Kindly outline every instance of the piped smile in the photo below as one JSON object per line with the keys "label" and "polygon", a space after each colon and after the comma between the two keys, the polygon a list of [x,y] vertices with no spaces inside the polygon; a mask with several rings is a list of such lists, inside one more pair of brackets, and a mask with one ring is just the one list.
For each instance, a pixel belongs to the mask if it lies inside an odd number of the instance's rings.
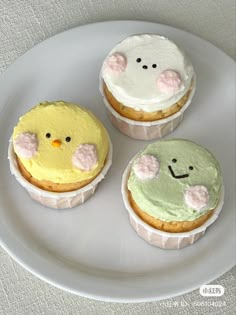
{"label": "piped smile", "polygon": [[174,177],[176,179],[178,179],[185,178],[189,176],[189,174],[175,175],[175,174],[171,166],[169,164],[168,168],[173,178]]}

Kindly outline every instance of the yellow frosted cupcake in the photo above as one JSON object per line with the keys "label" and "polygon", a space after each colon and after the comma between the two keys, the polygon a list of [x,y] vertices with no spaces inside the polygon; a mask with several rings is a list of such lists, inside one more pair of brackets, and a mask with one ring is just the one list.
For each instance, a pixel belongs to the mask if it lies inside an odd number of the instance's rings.
{"label": "yellow frosted cupcake", "polygon": [[[39,192],[34,198],[44,204],[46,200],[50,199],[48,206],[61,208],[75,205],[83,202],[88,197],[89,193],[83,196],[77,194],[73,201],[66,198],[65,193],[71,194],[75,197],[74,192],[86,187],[93,192],[98,181],[102,179],[107,171],[111,163],[111,146],[108,134],[101,122],[89,111],[78,105],[61,101],[40,103],[20,118],[18,124],[14,129],[10,145],[9,155],[11,168],[17,179],[25,179],[34,192]],[[59,196],[60,202],[55,202],[55,196]],[[63,194],[64,205],[60,198]],[[42,195],[46,195],[44,201]],[[23,185],[28,187],[24,181]],[[95,181],[94,186],[90,185]],[[14,164],[12,158],[14,158]]]}

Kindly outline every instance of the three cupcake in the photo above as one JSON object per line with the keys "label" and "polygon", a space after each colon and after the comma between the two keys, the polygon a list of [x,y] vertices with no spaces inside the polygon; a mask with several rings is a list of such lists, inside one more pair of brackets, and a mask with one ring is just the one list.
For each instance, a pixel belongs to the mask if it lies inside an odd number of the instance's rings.
{"label": "three cupcake", "polygon": [[[182,139],[172,139],[151,144],[133,158],[125,170],[122,181],[122,195],[132,225],[138,234],[150,244],[163,248],[180,248],[194,243],[204,234],[207,227],[215,221],[222,207],[224,191],[219,163],[209,151],[196,143]],[[93,194],[98,184],[105,176],[111,164],[112,148],[108,133],[100,121],[89,111],[77,105],[60,101],[41,103],[21,117],[13,133],[9,148],[9,156],[11,171],[34,199],[46,206],[54,208],[69,208],[81,204]],[[192,63],[185,53],[174,43],[166,38],[155,34],[142,34],[128,37],[113,48],[103,63],[100,75],[100,89],[112,123],[123,133],[133,138],[145,140],[161,138],[175,129],[182,120],[184,112],[189,105],[195,92],[196,78]]]}

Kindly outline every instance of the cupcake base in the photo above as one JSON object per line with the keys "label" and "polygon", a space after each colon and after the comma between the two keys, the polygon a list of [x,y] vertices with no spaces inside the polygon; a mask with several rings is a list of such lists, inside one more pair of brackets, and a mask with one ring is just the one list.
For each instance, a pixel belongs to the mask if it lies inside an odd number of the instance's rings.
{"label": "cupcake base", "polygon": [[132,226],[138,235],[148,243],[157,247],[164,249],[178,249],[183,248],[190,245],[194,243],[199,239],[205,234],[206,230],[218,217],[221,210],[223,206],[224,200],[224,186],[222,189],[220,199],[218,204],[216,208],[211,215],[203,224],[196,228],[190,231],[179,233],[175,233],[162,231],[155,228],[151,226],[142,220],[136,213],[132,207],[130,203],[129,196],[129,192],[127,186],[128,179],[133,162],[136,157],[136,155],[129,163],[123,175],[121,189],[124,203],[125,207],[128,212],[130,222]]}
{"label": "cupcake base", "polygon": [[16,156],[18,167],[21,173],[27,181],[36,186],[44,190],[46,190],[52,192],[67,192],[77,190],[87,185],[95,179],[98,175],[98,174],[92,178],[85,180],[79,182],[62,184],[63,183],[56,183],[46,180],[38,180],[33,177],[26,169],[18,157]]}
{"label": "cupcake base", "polygon": [[16,180],[24,187],[31,197],[34,200],[46,207],[52,208],[59,209],[71,208],[79,205],[84,203],[87,199],[93,195],[100,181],[104,178],[110,167],[112,163],[112,145],[110,140],[109,143],[109,150],[107,158],[103,168],[96,178],[87,185],[79,189],[68,192],[53,192],[44,190],[32,184],[24,178],[20,171],[14,151],[12,142],[10,139],[8,150],[8,158],[9,160],[11,173],[15,176]]}
{"label": "cupcake base", "polygon": [[152,112],[146,112],[139,110],[139,111],[127,106],[126,106],[118,101],[112,94],[109,90],[104,81],[103,86],[103,88],[104,94],[109,103],[114,109],[114,110],[122,116],[132,120],[138,121],[142,121],[146,122],[150,121],[154,121],[166,118],[174,114],[180,110],[186,103],[192,90],[193,86],[193,81],[195,80],[192,80],[191,86],[184,96],[171,106],[165,109]]}
{"label": "cupcake base", "polygon": [[169,117],[153,121],[139,121],[126,118],[119,114],[110,104],[104,92],[104,88],[102,79],[100,77],[100,91],[103,97],[103,100],[108,112],[109,117],[113,125],[122,133],[132,138],[142,140],[149,140],[158,139],[163,137],[170,133],[179,125],[183,118],[183,114],[190,104],[196,89],[196,78],[194,75],[193,81],[192,88],[187,100],[183,107],[181,108],[175,113]]}
{"label": "cupcake base", "polygon": [[206,220],[213,214],[214,210],[210,210],[209,212],[204,215],[193,221],[185,221],[179,222],[181,221],[166,222],[155,218],[145,212],[141,209],[140,208],[134,200],[130,191],[128,191],[128,199],[130,204],[132,208],[139,217],[145,222],[149,225],[157,229],[168,232],[175,233],[179,233],[190,231],[200,226],[205,223]]}

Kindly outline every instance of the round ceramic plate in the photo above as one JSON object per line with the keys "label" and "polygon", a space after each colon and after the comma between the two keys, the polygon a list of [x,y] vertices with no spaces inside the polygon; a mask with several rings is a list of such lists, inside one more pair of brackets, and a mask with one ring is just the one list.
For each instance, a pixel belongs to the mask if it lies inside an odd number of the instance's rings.
{"label": "round ceramic plate", "polygon": [[[218,49],[202,39],[180,30],[162,25],[137,21],[117,21],[89,25],[73,29],[49,39],[35,47],[20,58],[0,78],[0,172],[1,176],[0,189],[0,238],[2,247],[21,265],[40,278],[58,287],[76,294],[100,300],[128,302],[157,300],[183,294],[215,279],[235,265],[235,184],[234,180],[235,162],[235,136],[234,61]],[[182,123],[169,137],[187,138],[205,146],[215,154],[222,167],[226,194],[224,207],[218,219],[198,242],[191,246],[180,250],[163,250],[149,245],[138,237],[129,223],[128,216],[123,203],[120,190],[122,174],[129,160],[149,142],[134,140],[118,132],[110,123],[99,90],[99,72],[103,59],[115,44],[130,34],[152,32],[164,35],[177,42],[190,55],[197,74],[197,89],[191,105],[186,112]],[[88,107],[103,121],[109,132],[113,143],[114,153],[113,164],[105,180],[101,182],[95,194],[84,205],[68,210],[54,210],[42,207],[32,200],[10,173],[7,157],[8,140],[19,117],[34,105],[43,100],[65,100],[78,103]]]}

